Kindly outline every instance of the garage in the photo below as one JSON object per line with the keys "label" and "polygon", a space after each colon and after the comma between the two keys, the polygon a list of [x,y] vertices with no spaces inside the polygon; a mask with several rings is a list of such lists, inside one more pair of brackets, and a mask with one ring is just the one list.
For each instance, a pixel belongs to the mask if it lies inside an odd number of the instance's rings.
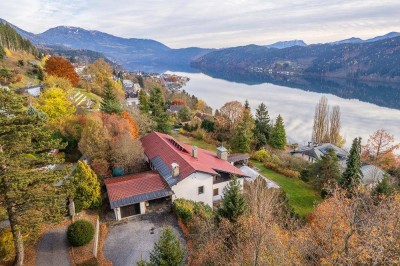
{"label": "garage", "polygon": [[140,203],[137,203],[135,204],[124,206],[120,208],[121,214],[121,218],[124,218],[135,215],[140,214]]}
{"label": "garage", "polygon": [[154,171],[150,171],[141,173],[106,179],[105,183],[111,208],[114,212],[116,220],[121,220],[121,219],[154,211],[155,212],[159,212],[170,206],[172,192],[168,185],[158,173]]}

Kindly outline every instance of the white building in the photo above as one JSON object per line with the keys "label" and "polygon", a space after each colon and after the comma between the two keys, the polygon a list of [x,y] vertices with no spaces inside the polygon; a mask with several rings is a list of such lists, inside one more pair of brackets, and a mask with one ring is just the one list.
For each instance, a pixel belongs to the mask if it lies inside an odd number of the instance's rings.
{"label": "white building", "polygon": [[143,173],[124,177],[109,179],[105,181],[110,201],[111,208],[113,209],[117,220],[131,215],[145,213],[147,209],[157,205],[162,201],[172,201],[178,198],[182,198],[198,202],[202,202],[212,207],[215,201],[221,200],[224,188],[226,187],[231,179],[232,175],[238,176],[241,184],[243,187],[243,177],[248,176],[239,169],[228,162],[228,154],[225,148],[220,147],[216,153],[188,145],[179,143],[175,139],[168,135],[156,132],[154,132],[141,139],[142,145],[144,149],[145,158],[153,171],[147,172],[147,177],[143,177]]}

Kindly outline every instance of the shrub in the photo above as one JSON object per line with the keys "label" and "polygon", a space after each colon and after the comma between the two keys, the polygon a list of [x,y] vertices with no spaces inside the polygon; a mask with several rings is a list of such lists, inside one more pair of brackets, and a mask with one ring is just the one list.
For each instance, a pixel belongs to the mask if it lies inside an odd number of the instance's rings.
{"label": "shrub", "polygon": [[285,176],[292,178],[298,178],[300,177],[300,173],[297,171],[285,168],[282,167],[274,163],[269,162],[265,162],[264,165],[267,168],[277,172]]}
{"label": "shrub", "polygon": [[78,220],[69,226],[67,232],[67,236],[69,243],[73,246],[82,246],[87,244],[93,239],[94,233],[94,228],[92,224],[88,221],[84,220]]}
{"label": "shrub", "polygon": [[264,149],[260,149],[262,150],[257,151],[252,155],[252,159],[254,159],[260,162],[265,162],[268,158],[269,160],[270,156],[269,152]]}
{"label": "shrub", "polygon": [[173,205],[173,209],[177,216],[179,217],[186,223],[191,219],[192,219],[194,215],[204,219],[211,219],[213,216],[213,212],[211,207],[203,203],[199,202],[195,202],[190,200],[182,199],[178,199],[174,201]]}
{"label": "shrub", "polygon": [[14,247],[13,238],[11,231],[9,228],[3,228],[0,232],[0,261],[4,262],[9,261],[13,259],[15,255],[15,251]]}

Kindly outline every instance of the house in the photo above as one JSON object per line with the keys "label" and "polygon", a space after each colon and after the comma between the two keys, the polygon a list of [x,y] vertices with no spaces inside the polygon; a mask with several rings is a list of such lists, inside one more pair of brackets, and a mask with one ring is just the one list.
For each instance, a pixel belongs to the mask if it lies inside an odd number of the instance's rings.
{"label": "house", "polygon": [[385,171],[378,167],[373,165],[366,164],[361,167],[362,178],[362,182],[365,186],[369,187],[373,187],[379,183],[384,177],[386,173],[385,172]]}
{"label": "house", "polygon": [[176,114],[186,105],[172,105],[167,109],[167,113],[170,114]]}
{"label": "house", "polygon": [[236,154],[232,154],[228,155],[228,162],[232,164],[233,165],[247,165],[248,163],[249,158],[250,158],[249,154],[237,153]]}
{"label": "house", "polygon": [[224,147],[218,147],[217,154],[197,147],[179,143],[172,136],[156,132],[154,132],[141,139],[146,161],[148,162],[152,171],[117,178],[107,179],[105,182],[110,202],[110,206],[114,211],[117,220],[131,215],[144,213],[161,202],[170,202],[178,198],[182,198],[204,203],[213,206],[213,203],[222,199],[223,190],[228,184],[231,179],[232,175],[238,176],[241,184],[243,185],[243,179],[248,176],[237,168],[228,162],[228,152]]}
{"label": "house", "polygon": [[26,93],[34,97],[39,97],[41,92],[43,89],[43,85],[33,85],[35,86],[26,87],[17,89],[16,91],[22,93]]}

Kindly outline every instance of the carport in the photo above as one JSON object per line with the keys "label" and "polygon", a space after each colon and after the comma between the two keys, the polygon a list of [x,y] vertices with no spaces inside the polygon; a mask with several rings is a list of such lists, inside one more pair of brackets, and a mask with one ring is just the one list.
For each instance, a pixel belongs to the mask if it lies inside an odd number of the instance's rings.
{"label": "carport", "polygon": [[156,171],[149,171],[147,172],[119,177],[106,179],[105,182],[106,187],[111,209],[113,208],[116,220],[120,220],[123,218],[146,213],[147,207],[151,206],[151,202],[170,202],[173,193],[161,176]]}

